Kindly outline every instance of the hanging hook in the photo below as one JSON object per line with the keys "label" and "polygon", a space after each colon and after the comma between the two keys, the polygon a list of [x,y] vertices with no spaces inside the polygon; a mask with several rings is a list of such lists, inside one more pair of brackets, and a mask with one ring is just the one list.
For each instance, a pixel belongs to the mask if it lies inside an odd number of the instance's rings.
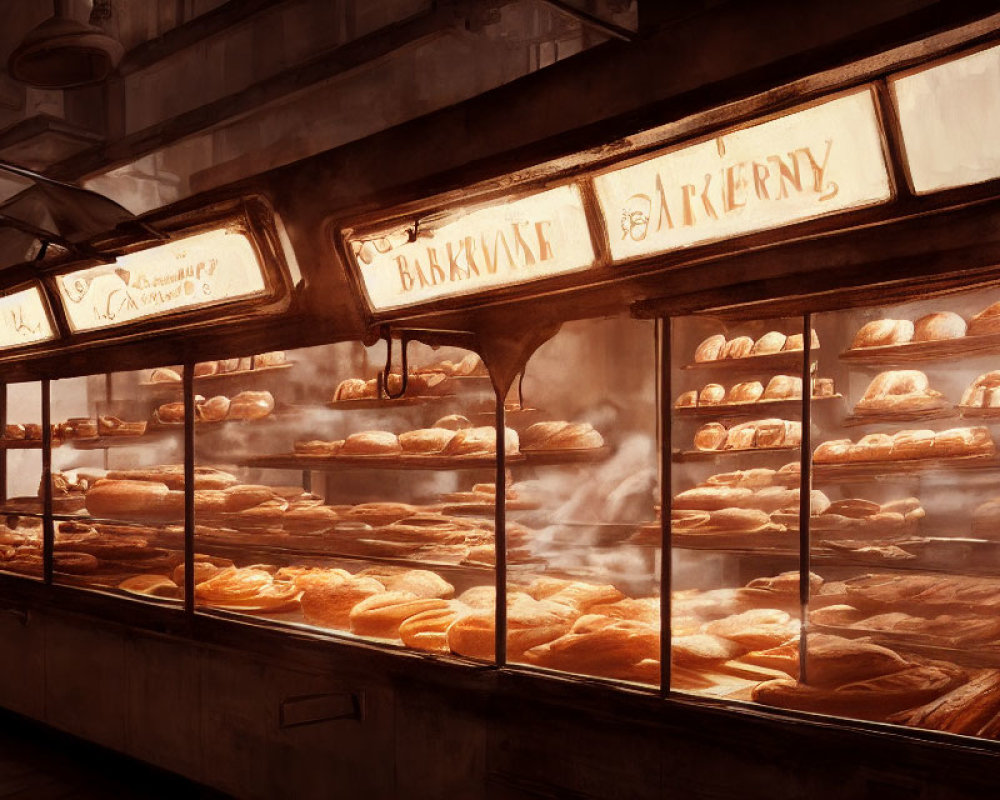
{"label": "hanging hook", "polygon": [[401,399],[404,395],[408,385],[408,337],[404,334],[400,336],[401,358],[401,384],[398,393],[391,392],[387,381],[391,375],[393,343],[390,329],[386,327],[383,336],[386,341],[387,350],[385,367],[378,375],[377,381],[379,396],[392,400]]}

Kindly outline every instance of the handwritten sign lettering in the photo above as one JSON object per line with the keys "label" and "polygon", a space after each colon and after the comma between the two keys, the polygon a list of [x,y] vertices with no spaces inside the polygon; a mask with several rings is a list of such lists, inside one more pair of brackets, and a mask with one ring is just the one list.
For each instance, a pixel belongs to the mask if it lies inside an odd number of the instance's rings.
{"label": "handwritten sign lettering", "polygon": [[120,257],[112,264],[89,268],[58,276],[57,285],[69,321],[74,331],[96,330],[195,307],[217,304],[262,294],[266,289],[262,267],[255,250],[247,236],[236,231],[220,229],[191,236]]}
{"label": "handwritten sign lettering", "polygon": [[418,304],[441,298],[474,293],[501,286],[520,283],[587,268],[593,264],[594,255],[579,187],[564,186],[527,197],[469,211],[457,211],[414,225],[379,231],[376,235],[348,239],[373,309],[382,310]]}
{"label": "handwritten sign lettering", "polygon": [[56,337],[40,291],[36,285],[28,288],[0,297],[0,349],[7,349],[49,340]]}
{"label": "handwritten sign lettering", "polygon": [[731,237],[889,200],[891,193],[872,93],[867,88],[779,118],[740,129],[595,177],[595,186],[609,232],[612,257],[618,261]]}

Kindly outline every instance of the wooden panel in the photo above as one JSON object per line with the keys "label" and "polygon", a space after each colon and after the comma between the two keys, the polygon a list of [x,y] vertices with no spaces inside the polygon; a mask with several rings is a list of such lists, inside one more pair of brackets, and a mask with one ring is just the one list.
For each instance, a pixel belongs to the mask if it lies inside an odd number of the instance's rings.
{"label": "wooden panel", "polygon": [[126,649],[127,682],[125,686],[127,710],[126,723],[126,753],[196,780],[202,780],[202,748],[199,712],[201,706],[198,652],[189,647],[146,637],[137,637],[128,641]]}
{"label": "wooden panel", "polygon": [[4,603],[0,608],[0,706],[34,718],[41,718],[44,713],[44,691],[45,677],[43,653],[44,627],[27,611]]}
{"label": "wooden panel", "polygon": [[126,692],[125,643],[121,634],[92,626],[84,626],[77,620],[65,621],[49,617],[45,621],[45,721],[53,726],[102,745],[121,751],[125,749],[126,733]]}

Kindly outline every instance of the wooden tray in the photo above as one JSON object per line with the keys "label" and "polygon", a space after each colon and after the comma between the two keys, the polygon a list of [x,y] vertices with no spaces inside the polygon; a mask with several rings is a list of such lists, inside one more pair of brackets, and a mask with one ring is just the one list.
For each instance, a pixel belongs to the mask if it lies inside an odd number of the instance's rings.
{"label": "wooden tray", "polygon": [[757,448],[703,451],[699,450],[673,450],[674,461],[679,462],[712,460],[721,456],[725,457],[737,455],[765,454],[799,452],[801,448],[797,445],[766,448]]}
{"label": "wooden tray", "polygon": [[[748,356],[743,358],[723,359],[701,362],[691,362],[682,366],[682,370],[701,370],[719,368],[745,370],[772,369],[792,369],[797,374],[801,372],[803,350],[794,350],[762,355]],[[811,356],[820,349],[815,347],[811,349]],[[815,369],[815,361],[811,366],[811,371]]]}
{"label": "wooden tray", "polygon": [[[673,408],[673,414],[680,416],[685,416],[717,418],[721,416],[750,416],[784,410],[797,410],[802,408],[802,398],[793,398],[791,399],[761,400],[750,402],[728,403],[700,406],[685,406]],[[843,400],[843,395],[837,394],[826,396],[815,396],[811,398],[811,403]]]}
{"label": "wooden tray", "polygon": [[[301,455],[292,453],[254,457],[242,462],[240,466],[279,469],[304,470],[381,469],[396,469],[400,470],[415,469],[444,470],[471,469],[496,469],[496,455],[447,456],[410,454],[402,455],[349,455],[345,456]],[[507,455],[506,464],[523,463],[526,458],[522,455]]]}
{"label": "wooden tray", "polygon": [[[33,449],[42,449],[42,440],[12,439],[0,438],[0,450]],[[52,447],[58,447],[61,440],[53,440]]]}
{"label": "wooden tray", "polygon": [[884,365],[902,364],[932,360],[949,359],[970,355],[995,352],[1000,352],[1000,333],[968,336],[955,339],[899,344],[846,350],[840,354],[840,359],[857,364]]}
{"label": "wooden tray", "polygon": [[698,550],[731,549],[770,549],[777,548],[787,550],[796,548],[798,543],[798,534],[781,526],[765,526],[751,531],[699,529],[699,532],[689,531],[672,531],[670,537],[671,546],[675,548]]}
{"label": "wooden tray", "polygon": [[570,463],[592,462],[601,461],[609,457],[611,453],[611,448],[606,445],[598,448],[574,449],[539,449],[535,450],[525,449],[520,452],[530,465],[558,465]]}
{"label": "wooden tray", "polygon": [[854,426],[879,423],[888,424],[910,422],[918,422],[928,420],[954,418],[959,415],[956,407],[945,404],[937,407],[903,412],[875,411],[869,411],[855,407],[854,411],[843,420],[842,425],[847,426]]}
{"label": "wooden tray", "polygon": [[446,401],[453,401],[457,396],[452,394],[444,395],[416,396],[405,395],[399,399],[376,398],[367,398],[337,401],[327,401],[326,407],[336,410],[383,409],[414,406]]}
{"label": "wooden tray", "polygon": [[[292,368],[296,362],[287,362],[278,365],[214,374],[216,375],[198,376],[193,379],[195,387],[202,384],[222,383],[229,380],[279,373]],[[183,389],[183,381],[157,382],[144,381],[137,384],[140,388],[150,390],[159,390],[166,391],[170,390],[179,391]]]}
{"label": "wooden tray", "polygon": [[1000,408],[994,407],[972,407],[959,405],[955,407],[962,418],[989,420],[1000,420]]}

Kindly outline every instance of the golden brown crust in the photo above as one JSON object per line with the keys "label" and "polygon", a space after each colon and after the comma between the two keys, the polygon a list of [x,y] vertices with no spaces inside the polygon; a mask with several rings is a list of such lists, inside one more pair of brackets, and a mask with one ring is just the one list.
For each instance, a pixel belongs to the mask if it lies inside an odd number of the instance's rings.
{"label": "golden brown crust", "polygon": [[721,448],[727,441],[727,437],[728,433],[725,427],[721,423],[712,422],[704,425],[695,433],[693,442],[695,449],[704,451],[717,450]]}
{"label": "golden brown crust", "polygon": [[723,357],[723,352],[726,345],[726,340],[724,336],[720,334],[716,334],[709,337],[699,344],[695,351],[694,358],[695,362],[703,362],[719,360]]}
{"label": "golden brown crust", "polygon": [[960,338],[965,336],[968,326],[962,317],[952,312],[935,312],[921,317],[915,321],[913,341],[930,341]]}
{"label": "golden brown crust", "polygon": [[244,391],[231,398],[229,407],[228,418],[239,420],[255,420],[263,418],[271,414],[275,406],[274,396],[269,391]]}
{"label": "golden brown crust", "polygon": [[777,331],[770,331],[757,339],[751,350],[750,355],[764,355],[776,353],[782,351],[787,339],[786,335]]}
{"label": "golden brown crust", "polygon": [[912,322],[908,320],[881,319],[872,321],[864,325],[855,336],[851,346],[852,349],[899,344],[910,342],[914,334],[914,327]]}
{"label": "golden brown crust", "polygon": [[349,435],[343,445],[340,452],[345,455],[392,455],[401,453],[402,449],[397,436],[391,432],[383,431],[363,431]]}

